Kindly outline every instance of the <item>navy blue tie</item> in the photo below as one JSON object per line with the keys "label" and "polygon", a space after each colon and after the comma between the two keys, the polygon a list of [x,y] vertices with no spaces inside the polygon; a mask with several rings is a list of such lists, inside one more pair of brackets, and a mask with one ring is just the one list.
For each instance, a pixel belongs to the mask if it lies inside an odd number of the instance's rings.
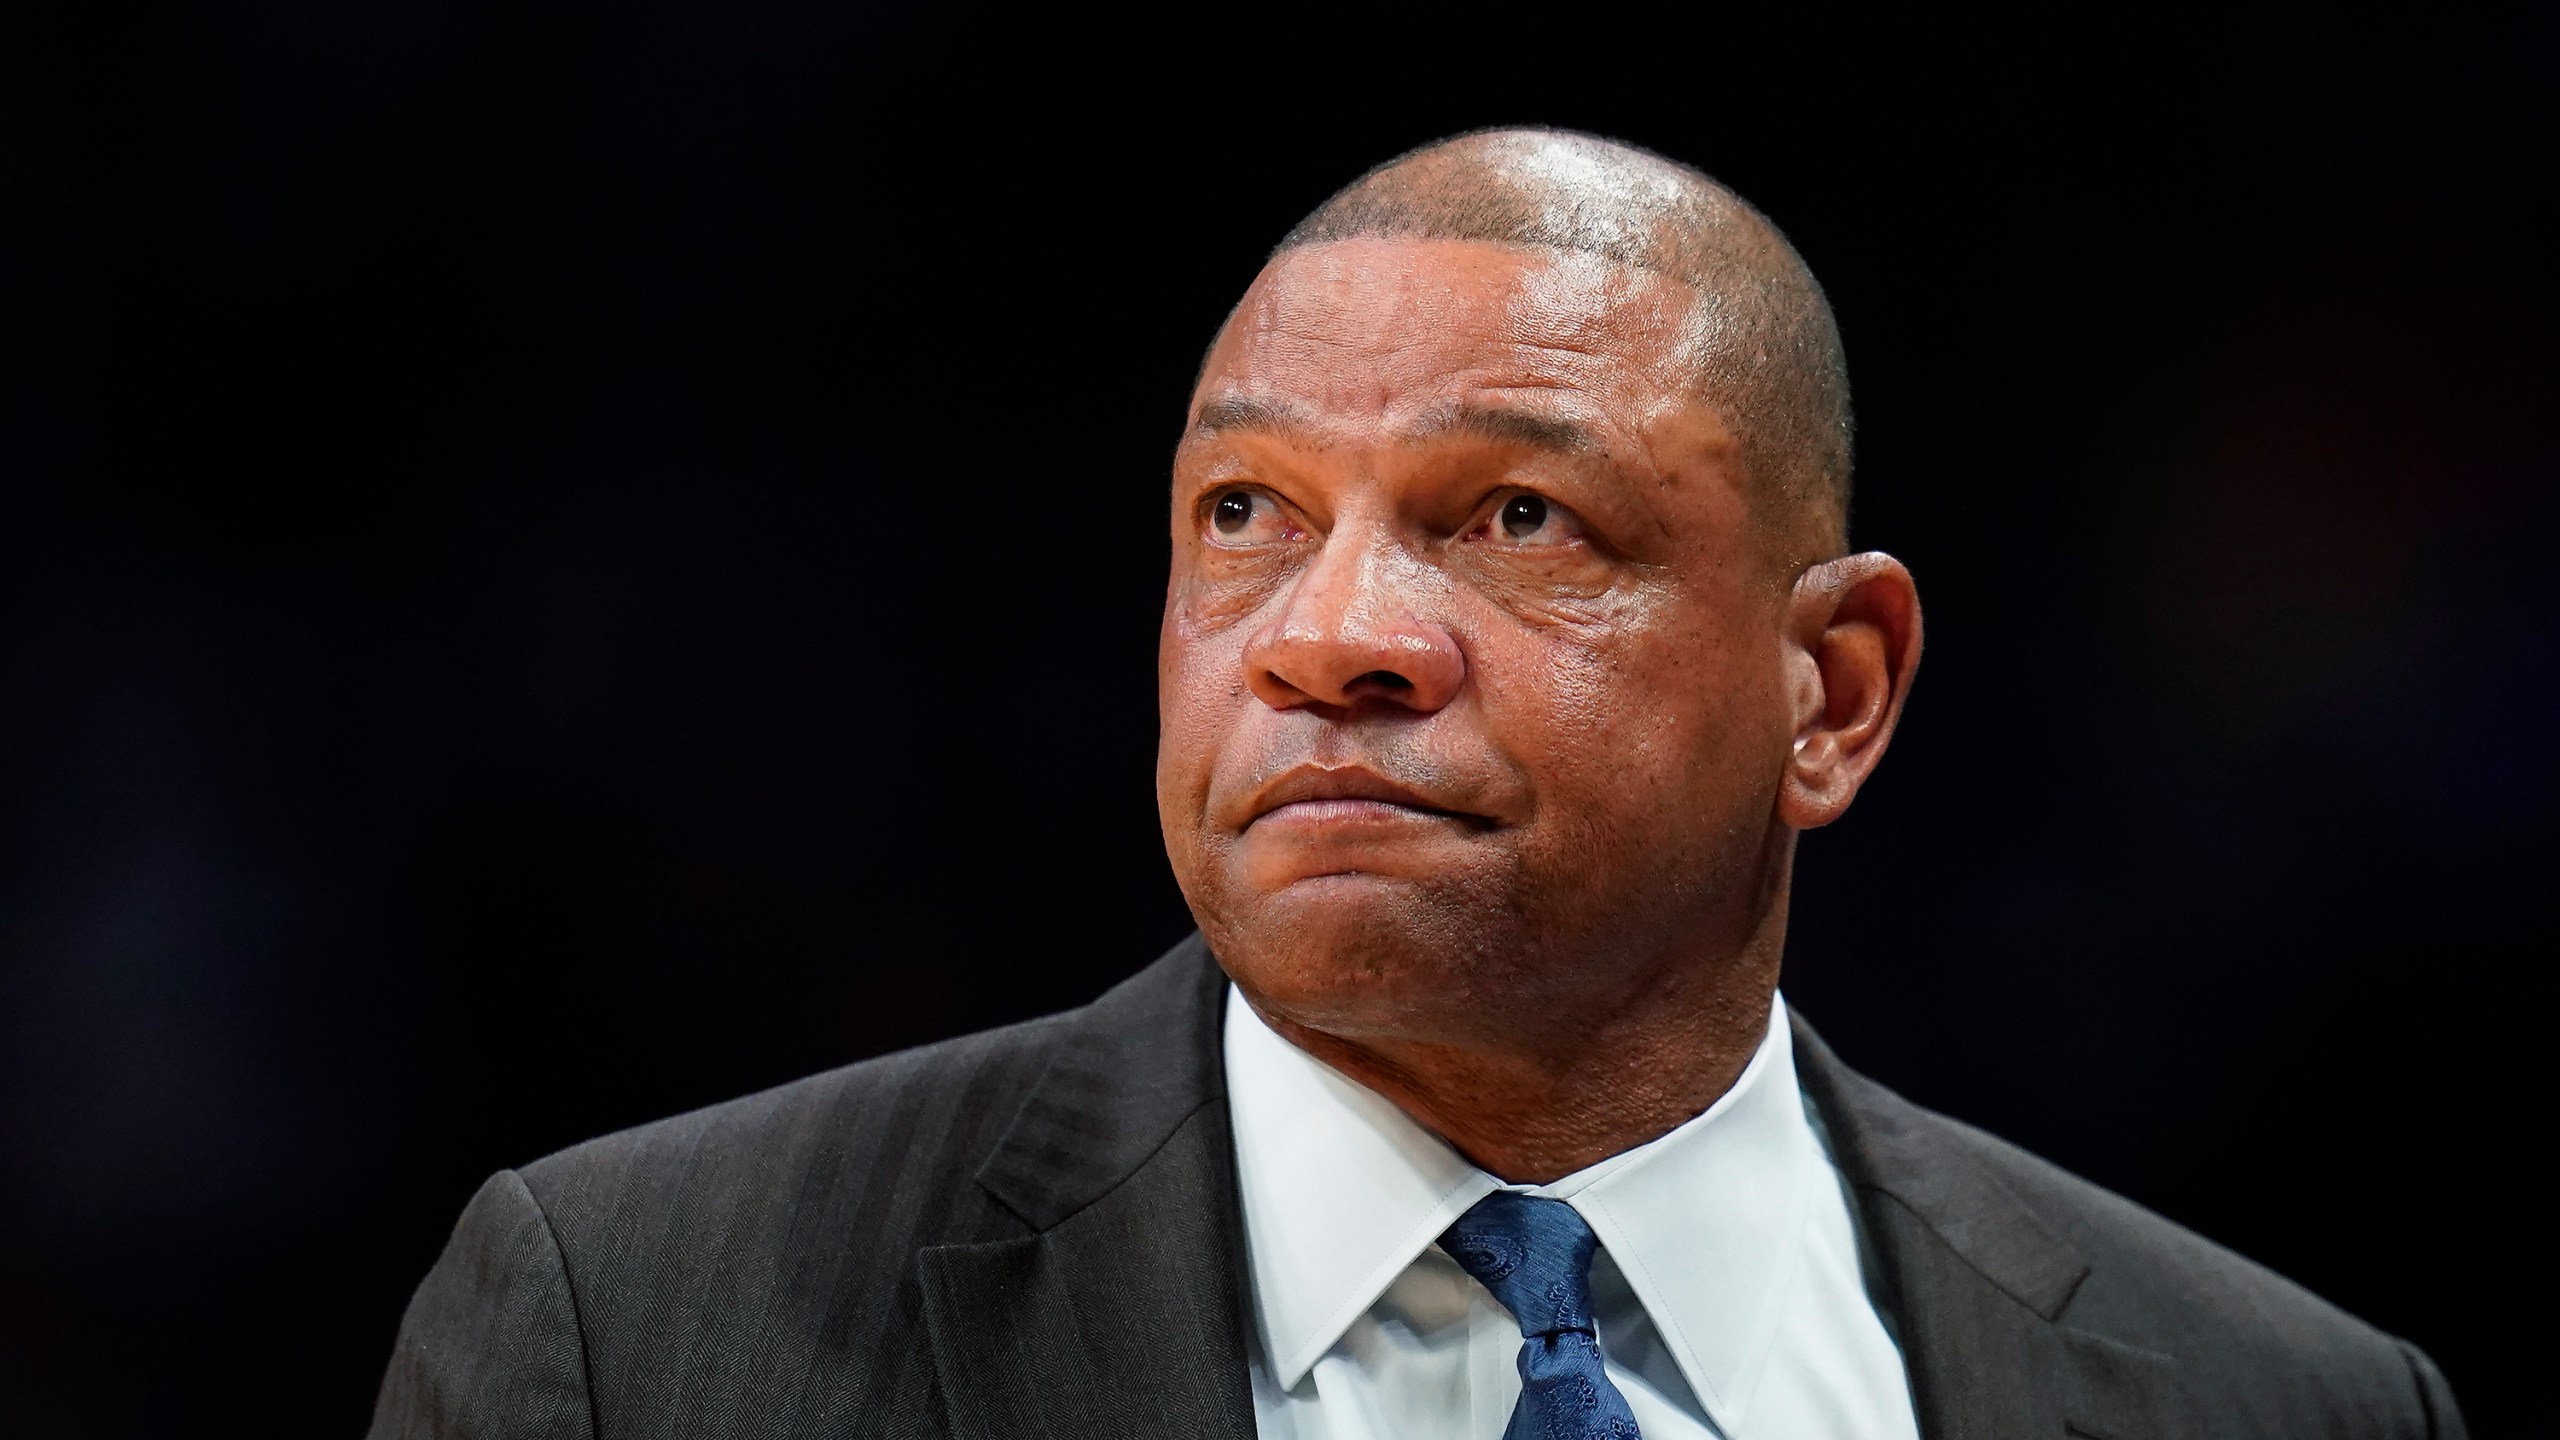
{"label": "navy blue tie", "polygon": [[1507,1440],[1637,1440],[1639,1429],[1625,1399],[1606,1376],[1590,1310],[1589,1266],[1597,1248],[1596,1236],[1568,1203],[1506,1191],[1496,1191],[1474,1206],[1441,1236],[1440,1246],[1514,1315],[1525,1339],[1517,1361],[1523,1387],[1505,1432]]}

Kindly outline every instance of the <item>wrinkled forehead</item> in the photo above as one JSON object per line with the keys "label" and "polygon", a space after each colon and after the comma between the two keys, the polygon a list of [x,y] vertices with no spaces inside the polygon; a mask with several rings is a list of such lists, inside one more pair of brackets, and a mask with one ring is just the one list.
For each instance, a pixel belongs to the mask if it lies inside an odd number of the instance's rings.
{"label": "wrinkled forehead", "polygon": [[1204,366],[1200,397],[1236,393],[1298,401],[1328,412],[1366,408],[1407,396],[1458,388],[1569,388],[1605,402],[1644,404],[1649,398],[1688,391],[1696,369],[1699,305],[1690,287],[1657,272],[1602,257],[1537,246],[1474,241],[1363,237],[1283,251],[1258,277],[1222,331]]}

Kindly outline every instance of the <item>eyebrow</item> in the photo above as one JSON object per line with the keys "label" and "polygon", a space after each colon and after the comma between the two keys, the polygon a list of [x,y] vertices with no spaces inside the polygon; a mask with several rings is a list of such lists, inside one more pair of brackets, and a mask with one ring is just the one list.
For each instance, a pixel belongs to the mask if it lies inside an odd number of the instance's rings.
{"label": "eyebrow", "polygon": [[1285,403],[1237,395],[1224,395],[1203,404],[1194,425],[1194,431],[1204,439],[1235,432],[1285,432],[1307,428],[1295,408]]}
{"label": "eyebrow", "polygon": [[[1566,418],[1468,402],[1450,402],[1433,406],[1397,438],[1408,444],[1449,436],[1463,436],[1566,453],[1590,453],[1601,448],[1587,427]],[[1228,394],[1204,403],[1195,422],[1194,432],[1204,439],[1235,432],[1302,433],[1312,428],[1298,408],[1285,402]]]}
{"label": "eyebrow", "polygon": [[1430,409],[1404,438],[1413,441],[1456,435],[1568,453],[1586,453],[1599,448],[1588,428],[1569,419],[1508,408],[1455,401]]}

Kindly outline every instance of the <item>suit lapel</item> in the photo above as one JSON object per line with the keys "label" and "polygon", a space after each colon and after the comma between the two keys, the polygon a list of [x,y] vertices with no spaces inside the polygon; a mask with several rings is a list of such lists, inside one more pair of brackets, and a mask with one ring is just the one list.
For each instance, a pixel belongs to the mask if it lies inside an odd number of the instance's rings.
{"label": "suit lapel", "polygon": [[2087,1436],[2099,1440],[2137,1440],[2176,1432],[2174,1361],[2077,1329],[2061,1320],[2090,1269],[2079,1253],[1956,1141],[1950,1124],[1846,1068],[1799,1019],[1794,1036],[1800,1080],[1823,1117],[1837,1161],[1855,1193],[1878,1261],[1883,1299],[1895,1316],[1923,1437]]}
{"label": "suit lapel", "polygon": [[[1250,1440],[1255,1424],[1246,1373],[1247,1282],[1220,1052],[1225,980],[1197,935],[1069,1021],[1057,1055],[977,1179],[1034,1232],[1018,1239],[926,1250],[918,1259],[925,1321],[953,1431],[959,1436],[1183,1434]],[[1950,1124],[1846,1068],[1800,1020],[1794,1036],[1800,1080],[1822,1116],[1876,1252],[1882,1298],[1896,1319],[1923,1437],[2077,1436],[2138,1440],[2177,1433],[2174,1361],[2064,1324],[2065,1309],[2090,1271],[2086,1261],[1959,1143]]]}
{"label": "suit lapel", "polygon": [[918,1259],[926,1323],[954,1433],[962,1436],[1183,1434],[1250,1440],[1254,1423],[1246,1369],[1243,1241],[1219,1054],[1225,981],[1196,935],[1071,1020],[1059,1052],[977,1179],[1034,1230],[1020,1239],[926,1250]]}

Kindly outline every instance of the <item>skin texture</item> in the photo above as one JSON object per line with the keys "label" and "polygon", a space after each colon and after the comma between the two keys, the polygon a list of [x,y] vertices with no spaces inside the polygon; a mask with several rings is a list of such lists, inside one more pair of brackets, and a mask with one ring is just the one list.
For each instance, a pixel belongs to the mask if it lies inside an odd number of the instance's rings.
{"label": "skin texture", "polygon": [[1344,186],[1292,229],[1279,247],[1383,235],[1539,245],[1608,258],[1668,275],[1708,301],[1689,353],[1702,393],[1710,393],[1763,500],[1756,518],[1766,527],[1794,526],[1801,563],[1834,557],[1844,548],[1852,428],[1848,381],[1837,329],[1818,281],[1773,223],[1728,188],[1692,166],[1601,136],[1543,127],[1502,127],[1441,139],[1390,160]]}
{"label": "skin texture", "polygon": [[1794,835],[1842,814],[1887,744],[1920,651],[1917,597],[1902,565],[1878,553],[1805,563],[1756,503],[1731,430],[1697,385],[1698,293],[1660,271],[1548,246],[1369,235],[1284,249],[1254,283],[1209,354],[1174,463],[1171,572],[1161,640],[1158,793],[1168,850],[1195,917],[1247,1000],[1281,1035],[1387,1097],[1494,1175],[1548,1181],[1676,1127],[1727,1090],[1759,1042],[1779,972]]}

